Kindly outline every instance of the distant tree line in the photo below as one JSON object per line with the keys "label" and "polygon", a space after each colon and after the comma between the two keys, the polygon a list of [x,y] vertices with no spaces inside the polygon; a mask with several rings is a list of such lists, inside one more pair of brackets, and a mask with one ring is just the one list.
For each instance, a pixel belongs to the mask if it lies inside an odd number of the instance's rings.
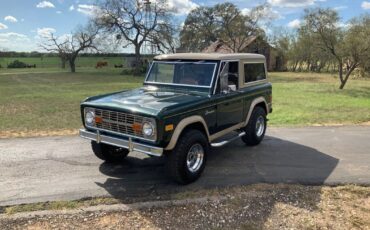
{"label": "distant tree line", "polygon": [[337,10],[317,8],[305,11],[302,22],[300,26],[295,33],[276,33],[273,42],[278,51],[288,59],[287,66],[290,71],[325,72],[337,72],[340,82],[340,89],[343,89],[352,73],[356,68],[363,75],[370,73],[370,14],[361,15],[352,19],[346,24],[342,26]]}

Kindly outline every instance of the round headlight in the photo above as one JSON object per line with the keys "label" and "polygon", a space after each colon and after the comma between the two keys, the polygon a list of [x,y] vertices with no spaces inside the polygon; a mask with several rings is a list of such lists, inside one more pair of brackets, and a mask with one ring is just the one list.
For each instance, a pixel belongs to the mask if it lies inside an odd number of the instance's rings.
{"label": "round headlight", "polygon": [[142,130],[144,135],[147,136],[152,136],[154,133],[154,128],[152,124],[148,122],[145,122],[144,121],[143,126]]}
{"label": "round headlight", "polygon": [[85,118],[86,124],[91,125],[95,122],[94,121],[95,115],[93,111],[88,111],[87,113],[86,111]]}

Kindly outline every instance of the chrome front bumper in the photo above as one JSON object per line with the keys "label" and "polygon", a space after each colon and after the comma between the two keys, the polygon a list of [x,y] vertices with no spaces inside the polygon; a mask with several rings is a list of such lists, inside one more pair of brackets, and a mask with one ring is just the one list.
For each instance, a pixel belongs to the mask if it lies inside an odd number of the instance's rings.
{"label": "chrome front bumper", "polygon": [[95,132],[88,131],[84,129],[80,129],[79,132],[80,136],[83,138],[95,141],[98,143],[102,143],[128,149],[130,152],[135,151],[155,156],[161,156],[163,153],[163,148],[147,145],[135,142],[134,143],[130,137],[129,140],[127,140],[121,139],[105,135],[101,135],[99,131]]}

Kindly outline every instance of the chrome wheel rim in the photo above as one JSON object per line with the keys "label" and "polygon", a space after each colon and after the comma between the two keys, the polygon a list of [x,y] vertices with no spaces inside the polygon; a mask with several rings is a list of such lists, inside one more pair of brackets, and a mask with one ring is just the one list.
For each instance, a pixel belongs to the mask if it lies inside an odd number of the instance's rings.
{"label": "chrome wheel rim", "polygon": [[192,145],[188,152],[186,164],[189,171],[193,173],[199,170],[203,163],[204,157],[204,150],[201,144],[197,143],[193,145]]}
{"label": "chrome wheel rim", "polygon": [[261,137],[263,134],[265,127],[265,121],[263,116],[259,116],[256,123],[255,132],[256,130],[256,135],[257,137]]}

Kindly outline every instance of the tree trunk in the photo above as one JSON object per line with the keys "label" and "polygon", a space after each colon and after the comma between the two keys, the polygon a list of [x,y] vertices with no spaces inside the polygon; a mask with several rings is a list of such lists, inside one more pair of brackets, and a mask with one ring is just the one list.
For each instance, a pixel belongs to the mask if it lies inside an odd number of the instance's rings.
{"label": "tree trunk", "polygon": [[294,62],[292,71],[295,72],[296,72],[297,64],[298,66],[298,61]]}
{"label": "tree trunk", "polygon": [[67,60],[65,58],[61,58],[61,68],[64,69],[66,68],[66,62]]}
{"label": "tree trunk", "polygon": [[136,46],[135,44],[135,64],[134,75],[140,75],[141,73],[142,66],[140,50],[141,47],[137,44]]}
{"label": "tree trunk", "polygon": [[75,73],[76,72],[75,59],[76,58],[73,58],[69,59],[69,61],[70,69],[71,73]]}
{"label": "tree trunk", "polygon": [[338,72],[337,65],[336,66],[335,62],[332,63],[332,68],[331,72],[333,73]]}
{"label": "tree trunk", "polygon": [[341,62],[339,62],[338,68],[339,74],[339,78],[342,83],[343,81],[343,63]]}
{"label": "tree trunk", "polygon": [[347,72],[345,79],[341,80],[341,83],[339,89],[343,89],[345,85],[347,82],[348,78],[350,74],[348,73]]}
{"label": "tree trunk", "polygon": [[317,66],[317,72],[320,73],[322,69],[326,66],[326,62],[319,62]]}
{"label": "tree trunk", "polygon": [[302,62],[299,62],[298,66],[298,70],[296,71],[301,72],[302,70]]}
{"label": "tree trunk", "polygon": [[[343,89],[347,82],[349,78],[349,77],[355,68],[356,68],[357,64],[353,64],[348,70],[346,73],[344,80],[342,75],[341,82],[339,89]],[[342,72],[341,74],[343,74],[343,72],[344,71],[339,71]]]}

